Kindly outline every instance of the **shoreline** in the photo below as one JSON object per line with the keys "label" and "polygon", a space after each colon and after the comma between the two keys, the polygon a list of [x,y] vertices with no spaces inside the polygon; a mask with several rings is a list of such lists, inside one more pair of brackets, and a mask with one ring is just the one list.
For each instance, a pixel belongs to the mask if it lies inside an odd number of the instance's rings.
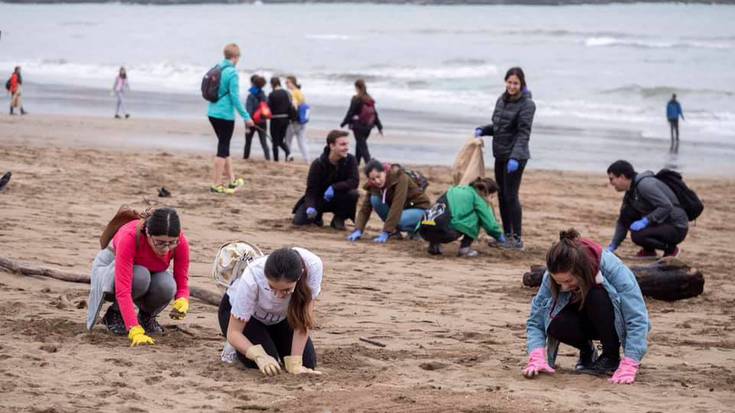
{"label": "shoreline", "polygon": [[665,3],[688,4],[735,5],[735,0],[685,0],[681,1],[669,0],[333,0],[308,0],[302,1],[294,0],[170,0],[1,0],[0,2],[15,4],[97,4],[112,3],[146,5],[158,5],[162,6],[173,5],[218,4],[347,4],[375,4],[435,6],[491,6],[495,5],[548,6],[595,5],[630,4],[660,4]]}

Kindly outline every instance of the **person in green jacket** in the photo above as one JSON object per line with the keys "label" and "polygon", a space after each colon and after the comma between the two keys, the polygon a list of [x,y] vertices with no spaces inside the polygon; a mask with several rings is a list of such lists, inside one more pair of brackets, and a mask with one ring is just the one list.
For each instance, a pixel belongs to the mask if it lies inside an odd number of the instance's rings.
{"label": "person in green jacket", "polygon": [[455,186],[450,188],[425,215],[420,225],[419,234],[430,243],[428,253],[434,255],[442,254],[440,244],[452,242],[462,237],[458,255],[465,257],[473,257],[479,254],[470,247],[473,241],[478,237],[481,227],[490,235],[498,241],[500,245],[504,245],[506,241],[505,237],[496,220],[487,198],[498,191],[498,186],[492,179],[478,177],[469,185]]}
{"label": "person in green jacket", "polygon": [[[239,98],[239,77],[236,67],[241,55],[239,47],[233,43],[226,46],[224,50],[224,59],[219,65],[221,69],[221,78],[219,88],[219,100],[208,105],[208,117],[218,139],[217,154],[214,161],[213,185],[210,190],[217,193],[233,194],[237,187],[244,185],[244,181],[241,177],[236,180],[230,158],[230,142],[234,131],[235,121],[235,110],[243,118],[247,127],[255,127],[254,123]],[[223,177],[226,173],[228,180],[226,187],[223,182]]]}

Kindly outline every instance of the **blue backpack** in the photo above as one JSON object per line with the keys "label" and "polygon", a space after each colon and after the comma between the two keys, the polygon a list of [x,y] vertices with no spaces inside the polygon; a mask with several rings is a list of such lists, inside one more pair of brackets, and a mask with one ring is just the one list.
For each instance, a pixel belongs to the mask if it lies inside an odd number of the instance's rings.
{"label": "blue backpack", "polygon": [[304,103],[305,104],[301,104],[298,108],[298,123],[302,125],[303,125],[309,122],[310,116],[310,107],[308,104]]}

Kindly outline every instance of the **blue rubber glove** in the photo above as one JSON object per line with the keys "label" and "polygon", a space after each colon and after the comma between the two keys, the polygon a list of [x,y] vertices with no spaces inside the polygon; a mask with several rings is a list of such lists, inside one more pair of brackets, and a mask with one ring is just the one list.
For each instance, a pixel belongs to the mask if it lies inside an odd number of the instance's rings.
{"label": "blue rubber glove", "polygon": [[361,230],[357,229],[348,236],[347,239],[349,241],[356,241],[360,239],[363,233]]}
{"label": "blue rubber glove", "polygon": [[316,209],[312,207],[308,207],[306,210],[306,214],[309,219],[314,219],[317,215],[317,211]]}
{"label": "blue rubber glove", "polygon": [[474,134],[475,137],[478,138],[482,137],[483,130],[481,129],[483,128],[476,128]]}
{"label": "blue rubber glove", "polygon": [[374,238],[374,242],[382,244],[386,242],[389,239],[390,233],[386,232],[382,232],[378,237]]}
{"label": "blue rubber glove", "polygon": [[498,242],[501,243],[506,243],[507,241],[507,239],[504,234],[501,234],[497,239]]}
{"label": "blue rubber glove", "polygon": [[334,191],[333,186],[330,185],[326,190],[324,193],[323,198],[328,202],[330,202],[334,197]]}
{"label": "blue rubber glove", "polygon": [[639,231],[645,229],[649,224],[650,223],[647,217],[645,217],[641,219],[632,223],[630,227],[631,232],[632,231]]}
{"label": "blue rubber glove", "polygon": [[607,250],[612,253],[613,253],[617,250],[618,246],[612,243],[608,245]]}
{"label": "blue rubber glove", "polygon": [[512,173],[518,170],[519,166],[519,162],[518,161],[514,159],[510,159],[507,164],[507,171],[508,173]]}

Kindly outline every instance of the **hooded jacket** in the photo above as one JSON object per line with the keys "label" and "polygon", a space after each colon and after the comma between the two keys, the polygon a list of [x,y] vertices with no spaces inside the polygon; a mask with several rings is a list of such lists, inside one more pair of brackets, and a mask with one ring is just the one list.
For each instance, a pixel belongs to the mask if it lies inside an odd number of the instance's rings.
{"label": "hooded jacket", "polygon": [[[363,99],[371,101],[375,104],[375,100],[368,96],[361,98],[358,96],[353,96],[350,103],[350,106],[340,126],[350,125],[350,129],[372,129],[372,126],[363,125],[356,121],[356,119],[359,115],[362,109]],[[375,117],[375,126],[377,126],[378,130],[382,132],[383,126],[380,120],[379,115],[376,108]]]}
{"label": "hooded jacket", "polygon": [[323,200],[324,193],[329,186],[333,187],[335,193],[346,192],[357,189],[359,185],[359,177],[357,161],[353,155],[348,154],[346,158],[340,159],[336,165],[332,164],[329,158],[330,150],[328,144],[320,157],[311,162],[307,178],[307,187],[304,195],[297,202],[293,209],[292,214],[305,202],[307,207],[319,208]]}
{"label": "hooded jacket", "polygon": [[466,234],[472,238],[477,239],[481,227],[490,235],[497,239],[503,234],[496,220],[493,212],[486,200],[481,197],[473,187],[469,186],[456,186],[449,189],[446,196],[451,212],[451,227],[462,234]]}
{"label": "hooded jacket", "polygon": [[[261,102],[266,102],[267,100],[265,93],[261,88],[251,87],[249,90],[249,94],[246,99],[246,104],[245,106],[246,110],[251,117],[254,117],[255,113],[258,109]],[[266,124],[266,120],[265,118],[261,121],[260,125]]]}
{"label": "hooded jacket", "polygon": [[221,77],[219,89],[219,96],[221,96],[218,101],[209,103],[208,108],[208,116],[219,119],[235,121],[235,112],[236,110],[245,121],[251,120],[250,116],[245,110],[239,98],[239,75],[233,63],[230,60],[226,59],[220,63],[221,71]]}
{"label": "hooded jacket", "polygon": [[492,118],[492,124],[481,127],[483,136],[493,136],[493,155],[496,159],[503,160],[513,159],[520,160],[530,159],[529,142],[536,107],[532,99],[530,92],[524,91],[519,98],[514,99],[504,92],[497,100]]}

